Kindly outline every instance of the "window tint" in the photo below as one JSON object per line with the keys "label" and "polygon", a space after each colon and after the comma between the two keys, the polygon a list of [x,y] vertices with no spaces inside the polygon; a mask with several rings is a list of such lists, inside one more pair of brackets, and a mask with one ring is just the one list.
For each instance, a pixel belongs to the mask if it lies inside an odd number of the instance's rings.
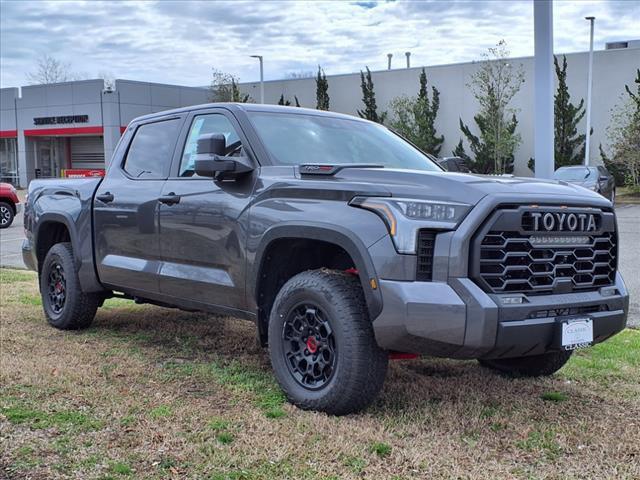
{"label": "window tint", "polygon": [[137,130],[128,151],[124,166],[124,170],[135,178],[165,178],[168,172],[181,119],[172,119],[164,121],[142,125]]}
{"label": "window tint", "polygon": [[197,151],[197,140],[200,135],[215,133],[225,135],[228,156],[240,152],[242,145],[238,134],[228,118],[221,114],[210,114],[195,117],[188,135],[182,157],[179,173],[180,177],[198,176],[195,173],[195,162]]}

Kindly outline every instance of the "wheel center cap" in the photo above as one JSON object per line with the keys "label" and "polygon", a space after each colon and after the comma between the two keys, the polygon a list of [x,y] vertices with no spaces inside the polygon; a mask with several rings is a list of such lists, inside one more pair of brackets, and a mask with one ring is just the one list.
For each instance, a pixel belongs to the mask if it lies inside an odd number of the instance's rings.
{"label": "wheel center cap", "polygon": [[308,351],[312,353],[316,353],[318,346],[316,339],[313,336],[308,338],[306,343]]}

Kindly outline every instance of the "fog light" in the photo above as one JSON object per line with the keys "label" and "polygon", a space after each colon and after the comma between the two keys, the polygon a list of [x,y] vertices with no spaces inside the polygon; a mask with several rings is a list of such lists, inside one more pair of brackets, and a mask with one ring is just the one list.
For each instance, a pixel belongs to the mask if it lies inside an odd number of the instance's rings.
{"label": "fog light", "polygon": [[601,289],[601,295],[604,296],[613,296],[617,294],[617,289],[614,287],[606,287]]}

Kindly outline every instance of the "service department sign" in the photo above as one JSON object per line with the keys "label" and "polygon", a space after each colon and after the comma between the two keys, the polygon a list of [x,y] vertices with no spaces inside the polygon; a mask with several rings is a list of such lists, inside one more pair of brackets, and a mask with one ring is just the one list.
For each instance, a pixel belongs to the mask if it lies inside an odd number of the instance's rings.
{"label": "service department sign", "polygon": [[89,115],[68,115],[66,116],[42,117],[37,117],[33,119],[35,125],[54,125],[61,124],[84,123],[88,123],[89,119]]}

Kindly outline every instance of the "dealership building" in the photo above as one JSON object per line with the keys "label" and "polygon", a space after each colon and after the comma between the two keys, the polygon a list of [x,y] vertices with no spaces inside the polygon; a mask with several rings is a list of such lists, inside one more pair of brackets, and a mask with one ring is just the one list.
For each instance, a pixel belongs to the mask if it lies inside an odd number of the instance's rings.
{"label": "dealership building", "polygon": [[179,107],[209,102],[209,89],[124,80],[116,80],[112,88],[105,88],[104,80],[99,79],[50,84],[0,89],[0,181],[12,183],[25,188],[31,179],[56,177],[75,172],[86,174],[103,170],[128,122],[141,115]]}

